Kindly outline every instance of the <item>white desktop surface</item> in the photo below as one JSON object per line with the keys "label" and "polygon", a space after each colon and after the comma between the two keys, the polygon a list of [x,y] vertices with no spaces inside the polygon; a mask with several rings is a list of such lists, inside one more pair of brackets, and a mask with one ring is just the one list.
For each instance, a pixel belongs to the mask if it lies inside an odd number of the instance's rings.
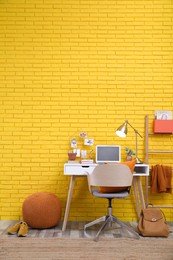
{"label": "white desktop surface", "polygon": [[[87,175],[87,173],[91,173],[98,164],[96,163],[89,164],[73,163],[65,163],[64,166],[64,175]],[[149,176],[149,165],[147,164],[136,164],[135,167],[133,175],[136,176]]]}
{"label": "white desktop surface", "polygon": [[[68,194],[63,224],[62,231],[65,231],[66,229],[67,222],[72,198],[73,190],[75,182],[76,177],[88,176],[87,175],[87,173],[91,173],[98,164],[96,163],[89,164],[73,163],[65,163],[64,166],[64,175],[68,175],[71,176],[71,177]],[[136,164],[133,176],[134,176],[133,181],[133,186],[136,204],[136,208],[138,217],[139,219],[141,209],[145,208],[145,203],[144,199],[142,186],[140,177],[145,176],[145,177],[149,176],[149,165],[147,164]]]}

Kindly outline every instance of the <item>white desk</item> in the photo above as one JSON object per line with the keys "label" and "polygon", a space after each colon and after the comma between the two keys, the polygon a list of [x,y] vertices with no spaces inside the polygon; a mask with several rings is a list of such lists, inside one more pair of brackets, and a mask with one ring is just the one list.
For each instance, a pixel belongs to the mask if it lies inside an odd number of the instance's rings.
{"label": "white desk", "polygon": [[[66,229],[67,222],[71,203],[75,180],[78,177],[87,176],[87,172],[91,173],[97,165],[96,163],[87,165],[84,165],[79,163],[73,164],[75,163],[65,163],[64,166],[64,175],[68,175],[71,176],[71,177],[68,194],[63,224],[62,231],[65,231]],[[133,182],[134,193],[136,202],[136,208],[138,217],[139,219],[141,209],[145,208],[145,203],[144,199],[142,186],[140,177],[143,176],[149,176],[149,165],[145,164],[136,164],[135,167]]]}

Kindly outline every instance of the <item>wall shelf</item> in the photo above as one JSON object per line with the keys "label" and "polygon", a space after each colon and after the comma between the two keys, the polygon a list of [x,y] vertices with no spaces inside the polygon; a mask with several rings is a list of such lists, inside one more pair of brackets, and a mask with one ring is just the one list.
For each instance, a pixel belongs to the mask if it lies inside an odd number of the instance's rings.
{"label": "wall shelf", "polygon": [[148,150],[148,153],[153,154],[173,154],[173,151],[165,150]]}
{"label": "wall shelf", "polygon": [[[163,133],[158,133],[152,132],[148,132],[148,135],[159,135],[157,136],[162,135],[163,135]],[[165,136],[166,135],[173,135],[172,133],[164,133]]]}

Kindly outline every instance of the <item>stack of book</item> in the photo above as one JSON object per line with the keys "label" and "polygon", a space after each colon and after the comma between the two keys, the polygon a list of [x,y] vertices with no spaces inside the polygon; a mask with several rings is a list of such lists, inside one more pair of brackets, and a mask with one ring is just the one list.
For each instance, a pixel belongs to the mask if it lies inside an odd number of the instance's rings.
{"label": "stack of book", "polygon": [[94,160],[92,159],[82,159],[81,162],[81,164],[93,164],[94,162]]}
{"label": "stack of book", "polygon": [[71,163],[75,163],[73,164],[80,163],[79,161],[75,160],[69,160],[66,162]]}

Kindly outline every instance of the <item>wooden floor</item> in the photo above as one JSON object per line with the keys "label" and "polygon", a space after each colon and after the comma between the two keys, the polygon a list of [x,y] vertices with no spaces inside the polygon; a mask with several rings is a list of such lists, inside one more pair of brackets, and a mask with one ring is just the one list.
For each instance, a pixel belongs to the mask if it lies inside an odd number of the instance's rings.
{"label": "wooden floor", "polygon": [[[32,238],[57,237],[78,238],[86,238],[84,237],[94,238],[95,235],[100,226],[99,225],[95,225],[95,226],[87,230],[87,233],[84,232],[84,226],[87,222],[73,222],[69,221],[67,225],[66,231],[62,232],[62,222],[57,226],[53,228],[45,229],[35,229],[29,228],[28,232],[27,237]],[[133,238],[133,235],[131,234],[127,231],[114,224],[111,228],[108,228],[104,230],[101,234],[102,237],[113,238],[118,238],[122,237],[126,238],[129,237]],[[8,228],[18,222],[19,221],[15,221],[1,220],[0,223],[0,238],[15,237],[19,237],[16,235],[9,235],[7,232]],[[173,239],[173,224],[172,222],[167,224],[169,224],[170,233],[168,238],[166,239]],[[129,222],[125,224],[127,224],[132,227],[136,230],[137,224],[136,222]]]}

